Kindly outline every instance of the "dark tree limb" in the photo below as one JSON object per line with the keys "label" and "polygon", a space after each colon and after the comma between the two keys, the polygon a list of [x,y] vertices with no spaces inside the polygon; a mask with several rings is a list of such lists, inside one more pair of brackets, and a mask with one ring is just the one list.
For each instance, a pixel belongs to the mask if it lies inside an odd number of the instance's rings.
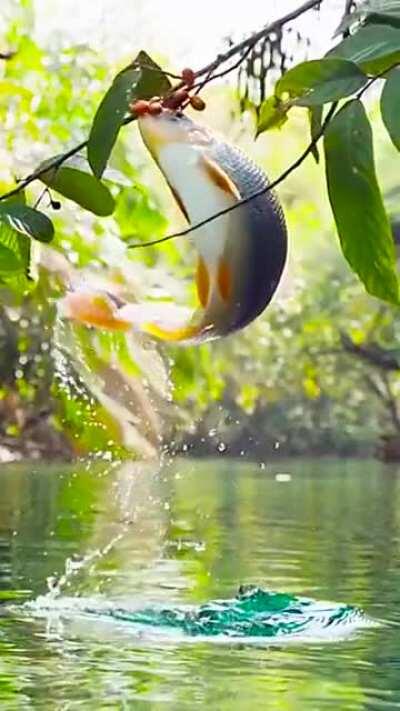
{"label": "dark tree limb", "polygon": [[360,344],[356,344],[353,340],[347,333],[341,332],[340,335],[341,343],[345,352],[355,356],[366,363],[386,372],[391,372],[400,370],[400,357],[385,349],[375,343]]}

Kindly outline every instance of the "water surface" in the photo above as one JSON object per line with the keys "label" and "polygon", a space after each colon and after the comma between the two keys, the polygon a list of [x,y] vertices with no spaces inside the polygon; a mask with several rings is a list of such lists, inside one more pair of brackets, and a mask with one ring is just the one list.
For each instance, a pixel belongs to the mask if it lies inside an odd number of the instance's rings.
{"label": "water surface", "polygon": [[[0,624],[0,707],[8,709],[196,708],[235,709],[260,708],[294,710],[400,708],[400,608],[400,470],[374,462],[287,462],[261,466],[223,459],[209,462],[181,461],[159,472],[130,463],[118,468],[97,464],[70,467],[33,465],[2,467],[0,510],[0,596],[3,602]],[[167,634],[164,629],[137,627],[122,615],[119,620],[101,613],[107,609],[200,610],[212,601],[233,599],[241,584],[284,593],[289,601],[305,598],[364,609],[367,617],[384,622],[379,626],[357,626],[336,638],[300,638],[294,644],[277,639],[240,640],[181,633]],[[91,614],[83,614],[81,609],[89,604]]]}

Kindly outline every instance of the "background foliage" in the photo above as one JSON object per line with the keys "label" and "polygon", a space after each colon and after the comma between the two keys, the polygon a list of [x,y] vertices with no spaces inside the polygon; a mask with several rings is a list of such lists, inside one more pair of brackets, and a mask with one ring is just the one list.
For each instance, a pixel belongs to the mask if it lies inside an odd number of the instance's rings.
{"label": "background foliage", "polygon": [[[177,216],[165,187],[142,149],[134,124],[123,129],[115,142],[128,103],[136,95],[121,88],[135,80],[137,95],[143,95],[143,73],[127,68],[132,57],[121,57],[118,66],[105,66],[101,56],[82,46],[65,49],[37,46],[30,31],[31,11],[27,2],[4,25],[0,38],[5,50],[16,48],[16,55],[0,64],[0,193],[6,192],[20,178],[44,161],[84,141],[99,106],[88,144],[91,170],[83,152],[57,170],[49,171],[11,202],[3,203],[0,212],[0,355],[1,359],[0,422],[2,456],[48,456],[92,451],[152,456],[164,429],[169,447],[207,453],[215,450],[264,456],[277,448],[287,453],[309,452],[369,453],[383,437],[385,456],[395,456],[400,427],[397,401],[399,388],[398,309],[368,296],[339,254],[321,168],[309,158],[280,188],[291,235],[291,256],[286,278],[272,306],[256,323],[232,339],[194,349],[170,349],[161,356],[154,346],[137,338],[97,333],[63,324],[56,314],[56,300],[69,284],[91,283],[130,298],[194,299],[191,283],[193,256],[188,243],[178,240],[140,251],[129,251],[129,243],[163,236]],[[382,123],[376,94],[371,88],[368,117],[354,97],[335,115],[325,139],[330,199],[345,255],[370,292],[396,303],[398,291],[391,225],[396,224],[398,128],[393,111],[398,90],[398,70],[390,71],[381,99]],[[361,91],[374,76],[397,61],[396,16],[373,17],[361,7],[349,26],[355,33],[333,59],[304,63],[286,73],[276,86],[274,96],[257,107],[249,99],[243,116],[233,88],[221,86],[209,88],[206,122],[222,130],[277,176],[309,141],[309,117],[312,131],[319,130],[323,114],[314,108]],[[258,115],[258,132],[283,122],[290,110],[290,122],[277,134],[263,136],[253,145],[254,114]],[[348,43],[367,31],[370,54],[366,65]],[[350,120],[362,134],[351,155],[344,140]],[[374,37],[390,30],[386,53],[373,55]],[[362,172],[364,182],[351,181],[339,196],[345,170]],[[110,103],[118,108],[114,125],[109,124]],[[372,153],[369,120],[374,128],[375,162]],[[388,218],[382,203],[375,171],[383,189]],[[372,229],[370,243],[362,238]],[[31,213],[38,200],[40,213]]]}

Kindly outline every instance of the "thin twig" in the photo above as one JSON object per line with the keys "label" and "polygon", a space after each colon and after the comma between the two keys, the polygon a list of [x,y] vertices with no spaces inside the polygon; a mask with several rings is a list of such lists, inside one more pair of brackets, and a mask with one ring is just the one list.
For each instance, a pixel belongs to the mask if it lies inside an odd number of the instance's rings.
{"label": "thin twig", "polygon": [[370,78],[368,82],[362,88],[357,94],[356,98],[360,100],[364,93],[370,88],[373,83],[379,79],[383,78],[384,76],[395,68],[399,66],[399,62],[397,61],[390,66],[386,68],[376,75]]}
{"label": "thin twig", "polygon": [[[295,10],[290,12],[256,32],[237,44],[232,46],[224,53],[218,55],[216,59],[195,73],[196,79],[208,74],[210,81],[222,76],[237,67],[242,62],[239,62],[228,70],[219,74],[213,75],[214,70],[236,55],[242,53],[251,48],[261,39],[276,31],[289,22],[293,21],[306,12],[313,8],[319,7],[324,0],[308,0]],[[52,169],[60,167],[64,162],[87,146],[88,138],[79,144],[60,156],[45,167],[35,171],[30,175],[20,181],[17,187],[7,192],[0,196],[0,201],[4,200],[13,196],[24,190],[31,183],[40,178],[43,174]],[[135,116],[128,116],[122,125],[126,125],[135,120]],[[181,80],[176,87],[173,87],[173,91],[185,85]]]}
{"label": "thin twig", "polygon": [[87,139],[60,156],[49,164],[36,171],[26,178],[20,181],[17,187],[0,196],[0,200],[4,200],[13,196],[24,190],[29,184],[38,179],[43,175],[51,170],[56,169],[62,165],[67,159],[75,155],[87,145]]}
{"label": "thin twig", "polygon": [[337,107],[337,101],[331,105],[331,106],[321,127],[318,132],[299,157],[276,179],[261,189],[240,200],[232,205],[219,211],[200,221],[191,225],[180,231],[155,240],[129,245],[131,249],[157,245],[179,237],[185,236],[224,215],[271,191],[287,178],[292,172],[298,168],[312,151],[323,134]]}
{"label": "thin twig", "polygon": [[[230,66],[224,70],[215,74],[213,72],[209,77],[208,81],[217,79],[225,76],[233,71],[238,68],[247,57],[253,49],[254,45],[249,45],[247,49],[234,64]],[[192,87],[201,90],[205,84],[203,82],[199,82]]]}
{"label": "thin twig", "polygon": [[47,187],[45,187],[41,192],[36,201],[34,204],[34,209],[37,209],[41,202],[43,198],[49,191]]}
{"label": "thin twig", "polygon": [[296,9],[288,13],[284,16],[268,25],[232,47],[224,53],[217,56],[217,58],[200,70],[196,72],[196,78],[202,76],[215,69],[237,54],[242,52],[247,49],[249,45],[254,46],[260,40],[279,29],[284,25],[296,19],[309,10],[321,5],[324,0],[308,0]]}

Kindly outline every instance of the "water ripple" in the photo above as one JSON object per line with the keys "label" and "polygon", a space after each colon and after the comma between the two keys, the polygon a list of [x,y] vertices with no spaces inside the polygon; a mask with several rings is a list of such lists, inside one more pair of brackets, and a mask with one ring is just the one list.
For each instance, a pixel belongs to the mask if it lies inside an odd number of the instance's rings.
{"label": "water ripple", "polygon": [[129,624],[141,634],[157,630],[161,633],[177,632],[187,637],[242,639],[266,638],[281,642],[288,641],[334,641],[351,636],[358,629],[377,625],[357,607],[345,604],[317,601],[309,598],[265,590],[251,586],[241,586],[233,599],[216,600],[197,606],[178,605],[174,606],[122,606],[116,603],[93,599],[63,597],[52,599],[47,595],[32,602],[26,603],[24,607],[35,614],[57,613],[64,617],[79,614]]}

